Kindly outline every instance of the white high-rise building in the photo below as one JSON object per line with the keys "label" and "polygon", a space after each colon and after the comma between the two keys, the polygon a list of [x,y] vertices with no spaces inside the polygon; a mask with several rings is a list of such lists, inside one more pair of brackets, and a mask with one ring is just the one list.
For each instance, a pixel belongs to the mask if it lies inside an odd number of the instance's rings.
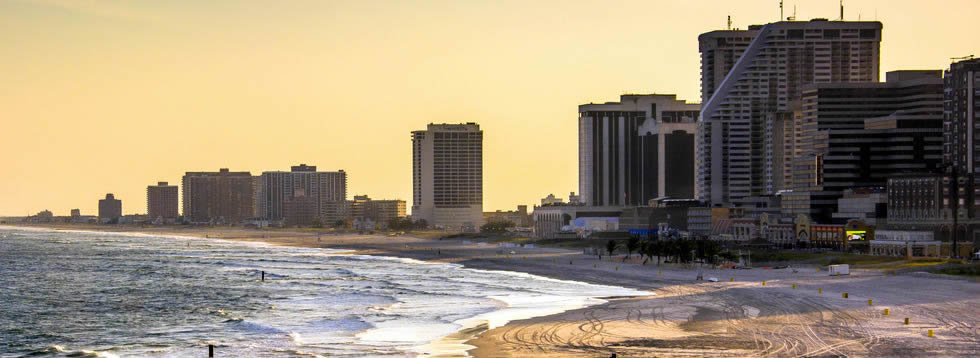
{"label": "white high-rise building", "polygon": [[[764,25],[719,85],[702,84],[702,87],[717,87],[711,97],[702,105],[701,120],[698,125],[697,184],[699,198],[715,204],[746,204],[751,196],[772,194],[773,190],[785,186],[769,182],[780,177],[778,166],[767,162],[766,148],[768,135],[775,132],[766,126],[774,113],[797,111],[793,104],[800,103],[802,87],[812,83],[839,82],[873,82],[879,80],[879,50],[882,26],[880,22],[852,22],[816,19],[809,21],[785,21]],[[716,66],[703,66],[701,71],[716,71]],[[710,37],[701,37],[701,41],[717,41]],[[702,79],[718,76],[702,73]],[[702,43],[702,52],[707,47]],[[767,175],[767,170],[776,172]]]}
{"label": "white high-rise building", "polygon": [[417,220],[424,219],[429,225],[449,230],[475,231],[483,224],[482,209],[483,190],[483,133],[478,124],[473,123],[463,124],[429,124],[426,130],[412,131],[413,149],[413,196],[412,217]]}

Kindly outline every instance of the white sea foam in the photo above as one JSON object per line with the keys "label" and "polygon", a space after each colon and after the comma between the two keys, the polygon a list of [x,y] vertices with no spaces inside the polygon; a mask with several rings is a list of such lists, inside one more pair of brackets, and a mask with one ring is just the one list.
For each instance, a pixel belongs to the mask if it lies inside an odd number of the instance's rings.
{"label": "white sea foam", "polygon": [[[217,330],[184,323],[165,313],[152,321],[167,338],[136,351],[113,351],[121,355],[197,355],[201,348],[169,343],[168,339],[187,341],[218,341],[224,355],[275,356],[287,351],[315,355],[413,354],[430,353],[464,355],[469,347],[460,342],[446,345],[443,338],[464,330],[470,332],[502,326],[511,321],[558,313],[604,302],[601,297],[652,295],[648,292],[551,278],[516,272],[469,269],[457,264],[437,263],[405,258],[348,254],[340,250],[272,246],[262,243],[212,239],[188,247],[184,241],[203,239],[180,236],[82,231],[25,230],[21,231],[47,231],[61,234],[37,236],[55,246],[24,246],[35,250],[52,250],[51,265],[93,262],[113,269],[88,269],[71,275],[86,278],[77,289],[93,293],[114,295],[109,302],[129,300],[128,294],[162,289],[168,299],[158,309],[173,307],[206,307],[178,313],[192,317],[213,317],[225,323]],[[138,347],[147,339],[137,333],[129,337],[97,337],[93,341],[125,339],[119,346]],[[134,272],[168,272],[143,281],[126,276],[106,276]],[[19,282],[18,290],[31,285],[46,290],[45,282]],[[53,313],[46,315],[72,325],[73,316],[61,317]],[[44,240],[21,240],[24,245],[44,245]],[[33,262],[24,262],[24,273],[35,267]],[[265,271],[266,281],[259,284],[258,271]],[[98,282],[114,282],[110,292]],[[86,260],[72,260],[72,255],[82,255]],[[91,332],[121,328],[109,326]],[[203,286],[212,294],[200,295]],[[160,240],[138,240],[149,236]],[[142,319],[150,319],[138,311]],[[160,349],[161,341],[168,349]]]}

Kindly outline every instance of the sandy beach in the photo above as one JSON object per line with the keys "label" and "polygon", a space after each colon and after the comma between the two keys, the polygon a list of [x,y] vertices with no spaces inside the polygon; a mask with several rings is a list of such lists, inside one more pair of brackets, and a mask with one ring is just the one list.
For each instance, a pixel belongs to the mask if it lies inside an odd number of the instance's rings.
{"label": "sandy beach", "polygon": [[440,239],[406,235],[319,234],[313,231],[178,227],[119,227],[66,225],[55,228],[73,230],[131,231],[151,234],[205,237],[303,247],[348,249],[358,253],[457,263],[476,269],[523,272],[552,278],[618,286],[650,291],[650,297],[608,298],[606,303],[552,315],[517,321],[489,330],[472,328],[447,338],[445,344],[466,344],[476,347],[468,352],[475,357],[583,356],[607,357],[614,353],[621,357],[658,356],[980,356],[980,282],[950,276],[916,273],[889,275],[877,270],[853,270],[849,276],[832,276],[815,265],[780,269],[729,270],[702,268],[705,279],[716,278],[718,282],[694,281],[699,269],[694,266],[642,264],[639,260],[602,259],[571,250],[552,248],[501,248],[496,244],[459,239]]}

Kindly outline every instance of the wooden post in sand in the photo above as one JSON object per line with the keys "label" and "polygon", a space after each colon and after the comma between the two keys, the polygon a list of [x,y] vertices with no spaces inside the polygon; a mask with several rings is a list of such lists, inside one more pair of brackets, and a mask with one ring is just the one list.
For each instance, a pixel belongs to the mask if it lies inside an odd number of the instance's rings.
{"label": "wooden post in sand", "polygon": [[261,281],[264,282],[265,272],[263,271],[261,271]]}
{"label": "wooden post in sand", "polygon": [[208,356],[209,358],[213,358],[214,356],[214,346],[213,344],[209,344],[209,352]]}

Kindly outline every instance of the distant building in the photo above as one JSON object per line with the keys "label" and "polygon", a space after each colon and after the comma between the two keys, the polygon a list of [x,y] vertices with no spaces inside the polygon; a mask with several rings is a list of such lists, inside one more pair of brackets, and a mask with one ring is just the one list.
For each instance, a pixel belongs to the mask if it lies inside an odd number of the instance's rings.
{"label": "distant building", "polygon": [[712,31],[702,34],[698,37],[699,49],[701,56],[701,84],[702,90],[701,103],[707,103],[739,59],[759,32],[761,25],[750,25],[748,30],[734,29]]}
{"label": "distant building", "polygon": [[[944,136],[945,140],[944,155],[945,162],[955,165],[960,173],[976,173],[975,169],[980,168],[980,145],[975,144],[980,138],[980,82],[980,59],[972,59],[953,63],[944,74]],[[974,205],[970,205],[970,210],[973,210]]]}
{"label": "distant building", "polygon": [[516,227],[530,227],[532,223],[531,217],[528,211],[527,205],[518,205],[516,211],[503,211],[499,210],[492,212],[484,212],[483,215],[484,221],[488,223],[502,223],[509,222],[514,223]]}
{"label": "distant building", "polygon": [[70,214],[71,217],[73,218],[77,218],[81,216],[80,209],[71,209]]}
{"label": "distant building", "polygon": [[[954,224],[953,210],[950,205],[953,201],[952,192],[953,180],[952,176],[939,174],[889,178],[887,186],[887,226],[889,230],[910,231],[927,231],[933,233],[935,240],[945,242],[942,255],[951,255],[952,228],[956,227],[959,256],[968,256],[976,245],[980,234],[976,217],[971,217],[967,208],[961,208]],[[972,190],[961,190],[969,187],[970,183],[977,179],[972,175],[967,174],[958,176],[958,185],[962,203],[974,203],[974,194]]]}
{"label": "distant building", "polygon": [[634,206],[645,205],[648,200],[661,197],[684,198],[694,198],[695,150],[694,141],[700,105],[676,99],[676,95],[622,95],[619,102],[608,102],[600,104],[584,104],[579,106],[579,189],[582,203],[593,206]]}
{"label": "distant building", "polygon": [[560,205],[564,204],[564,203],[563,199],[557,197],[553,194],[550,194],[544,198],[541,199],[541,205],[543,206],[556,205]]}
{"label": "distant building", "polygon": [[227,169],[223,168],[216,172],[187,172],[182,179],[182,195],[184,219],[189,222],[196,223],[236,224],[244,220],[255,216],[257,180],[248,172],[231,172]]}
{"label": "distant building", "polygon": [[[315,197],[307,195],[304,188],[298,187],[293,189],[292,195],[288,195],[282,203],[282,216],[281,218],[286,226],[308,226],[313,225],[315,220],[319,217],[317,210],[317,202]],[[330,223],[321,223],[325,225]]]}
{"label": "distant building", "polygon": [[793,190],[783,194],[783,206],[791,215],[800,214],[809,215],[819,222],[835,222],[832,215],[845,190],[859,188],[882,188],[889,177],[936,172],[941,163],[943,146],[943,81],[939,70],[929,71],[888,71],[886,82],[842,83],[822,83],[803,86],[803,135],[800,141],[800,154],[794,161]]}
{"label": "distant building", "polygon": [[105,221],[116,219],[117,221],[122,215],[122,211],[121,200],[115,199],[113,194],[106,194],[105,199],[100,199],[98,206],[98,216],[100,220]]}
{"label": "distant building", "polygon": [[837,209],[833,216],[837,221],[845,221],[855,219],[860,220],[870,225],[876,226],[885,224],[887,217],[887,204],[888,206],[887,194],[883,188],[876,189],[851,189],[845,190],[842,197],[837,200]]}
{"label": "distant building", "polygon": [[[971,59],[953,63],[945,73],[944,120],[944,164],[951,166],[946,169],[946,182],[952,184],[951,176],[957,175],[957,197],[960,204],[956,210],[957,226],[955,239],[959,243],[971,243],[973,248],[980,247],[980,191],[980,177],[976,173],[980,172],[980,96],[980,59]],[[945,240],[953,238],[950,228],[954,225],[950,219],[946,225],[943,233],[937,236]],[[945,208],[952,216],[954,209],[951,200]],[[943,190],[951,197],[952,185],[947,185]],[[960,255],[968,253],[960,247]]]}
{"label": "distant building", "polygon": [[372,199],[366,195],[355,195],[353,200],[348,202],[349,217],[356,221],[355,226],[364,226],[370,223],[377,226],[377,228],[386,228],[393,220],[407,217],[406,208],[406,202],[403,200],[376,200]]}
{"label": "distant building", "polygon": [[43,210],[34,215],[26,217],[25,221],[32,223],[49,223],[54,221],[54,216],[52,212],[48,210]]}
{"label": "distant building", "polygon": [[166,182],[158,182],[157,186],[147,186],[147,213],[150,220],[154,220],[161,219],[165,221],[172,221],[178,217],[178,187],[175,185],[170,185]]}
{"label": "distant building", "polygon": [[577,205],[550,205],[548,206],[535,206],[532,215],[534,235],[539,238],[547,239],[564,238],[570,235],[574,237],[585,237],[596,231],[610,230],[618,231],[619,218],[622,214],[623,206],[610,206],[600,207]]}
{"label": "distant building", "polygon": [[475,122],[464,124],[429,124],[426,130],[412,131],[413,149],[413,205],[412,216],[417,220],[425,220],[430,226],[451,230],[476,231],[483,223],[482,216],[483,194],[483,132]]}
{"label": "distant building", "polygon": [[619,228],[630,233],[631,235],[644,237],[655,236],[663,229],[670,229],[682,231],[688,231],[689,220],[688,215],[691,207],[698,207],[704,204],[692,199],[665,199],[656,201],[647,206],[639,206],[622,208],[619,218]]}
{"label": "distant building", "polygon": [[[702,99],[709,98],[702,103],[701,120],[698,124],[697,185],[698,198],[714,204],[743,205],[745,199],[754,196],[774,194],[779,186],[769,182],[780,177],[779,168],[773,173],[775,163],[767,162],[766,142],[773,138],[769,135],[780,128],[766,128],[781,123],[766,120],[776,112],[792,112],[792,106],[803,99],[803,86],[814,83],[877,82],[879,77],[879,59],[882,23],[878,22],[828,21],[824,18],[810,21],[781,21],[735,33],[711,32],[699,36],[702,59]],[[745,40],[754,34],[754,38],[745,46]],[[733,55],[740,52],[741,56],[734,60]],[[710,89],[715,89],[711,96],[706,92]]]}
{"label": "distant building", "polygon": [[714,207],[700,206],[692,206],[688,208],[687,221],[688,219],[687,228],[688,232],[693,236],[710,236],[715,235],[728,234],[727,229],[723,229],[719,227],[721,221],[736,218],[740,218],[744,216],[744,209],[740,208]]}
{"label": "distant building", "polygon": [[258,180],[257,207],[259,217],[272,221],[285,220],[284,208],[285,202],[291,200],[296,193],[302,192],[305,198],[297,201],[312,201],[314,217],[318,219],[326,226],[346,217],[347,175],[343,170],[332,172],[317,171],[317,167],[301,164],[297,166],[292,166],[290,172],[278,171],[267,171],[262,173]]}

